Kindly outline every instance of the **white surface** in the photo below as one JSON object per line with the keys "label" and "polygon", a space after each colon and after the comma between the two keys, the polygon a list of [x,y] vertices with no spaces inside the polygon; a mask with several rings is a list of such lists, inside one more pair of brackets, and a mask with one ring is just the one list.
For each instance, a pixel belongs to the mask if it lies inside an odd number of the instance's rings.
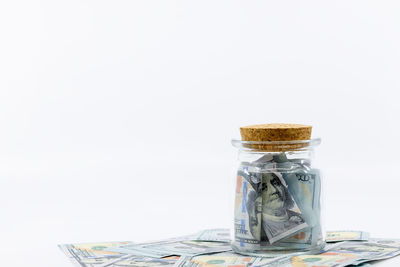
{"label": "white surface", "polygon": [[[398,171],[400,144],[399,138],[400,38],[400,3],[396,1],[231,1],[1,1],[0,6],[0,162],[1,239],[2,266],[72,266],[55,245],[62,243],[120,240],[142,241],[186,234],[205,228],[230,226],[236,151],[230,144],[230,138],[239,136],[238,126],[266,122],[288,122],[307,123],[314,126],[314,135],[324,139],[317,151],[326,180],[325,195],[326,229],[358,229],[371,232],[374,237],[400,238],[398,215],[400,176]],[[397,266],[400,262],[398,258],[380,263],[384,266]]]}

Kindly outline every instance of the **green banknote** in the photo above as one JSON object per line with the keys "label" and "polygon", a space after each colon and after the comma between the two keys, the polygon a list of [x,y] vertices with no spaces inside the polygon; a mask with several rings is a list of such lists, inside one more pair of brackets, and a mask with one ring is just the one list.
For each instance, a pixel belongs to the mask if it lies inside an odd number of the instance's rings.
{"label": "green banknote", "polygon": [[[311,168],[310,160],[300,158],[288,159],[286,153],[269,153],[252,162],[243,162],[238,172],[238,176],[235,206],[235,237],[234,246],[238,247],[237,252],[247,248],[253,251],[259,249],[283,250],[294,249],[300,250],[309,249],[317,249],[323,246],[323,241],[320,220],[320,209],[321,179],[319,170]],[[248,183],[243,187],[243,181]],[[279,205],[284,205],[278,210]]]}
{"label": "green banknote", "polygon": [[328,245],[321,253],[315,254],[304,253],[300,255],[297,255],[285,258],[283,257],[262,262],[255,261],[252,267],[276,267],[280,266],[285,267],[311,267],[315,266],[334,267],[342,267],[350,265],[358,265],[366,262],[390,258],[400,254],[400,240],[380,239],[370,239],[372,240],[362,242],[352,241],[347,241]]}
{"label": "green banknote", "polygon": [[109,251],[106,249],[116,246],[126,245],[132,242],[103,242],[89,243],[67,244],[58,245],[59,247],[71,261],[74,265],[82,267],[97,267],[136,266],[148,267],[159,266],[173,266],[179,258],[175,256],[161,259],[157,259],[148,257],[138,256],[115,252]]}
{"label": "green banknote", "polygon": [[261,191],[260,191],[262,179],[261,175],[253,172],[253,173],[248,172],[247,165],[238,171],[235,197],[234,220],[234,239],[232,243],[233,250],[241,251],[246,250],[251,251],[260,249],[262,221],[261,220],[262,204]]}
{"label": "green banknote", "polygon": [[349,241],[364,241],[369,240],[369,234],[368,232],[358,231],[328,231],[326,234],[326,242],[330,242]]}
{"label": "green banknote", "polygon": [[301,170],[297,170],[293,172],[287,172],[282,174],[285,180],[288,185],[289,191],[295,200],[301,212],[303,217],[308,224],[307,228],[286,239],[281,241],[281,243],[296,243],[298,248],[310,248],[311,245],[315,247],[323,245],[322,234],[322,230],[320,221],[321,217],[321,206],[320,201],[321,195],[321,179],[319,169],[303,169]]}
{"label": "green banknote", "polygon": [[226,242],[230,242],[230,230],[225,228],[220,228],[216,229],[209,229],[203,230],[197,233],[192,239],[192,240],[201,241],[209,241]]}
{"label": "green banknote", "polygon": [[202,255],[193,257],[189,257],[185,256],[180,258],[178,262],[176,263],[175,267],[203,267],[207,266],[212,267],[245,267],[253,265],[251,264],[258,258],[254,257],[246,256],[234,253],[230,253],[224,252],[226,253],[219,253],[208,255]]}
{"label": "green banknote", "polygon": [[140,256],[144,256],[156,258],[162,258],[168,256],[174,255],[193,256],[211,253],[221,252],[226,251],[230,251],[231,249],[230,243],[226,242],[206,241],[200,241],[192,240],[194,236],[186,236],[188,237],[175,238],[163,240],[144,243],[124,245],[107,249],[111,251],[124,253],[134,255]]}

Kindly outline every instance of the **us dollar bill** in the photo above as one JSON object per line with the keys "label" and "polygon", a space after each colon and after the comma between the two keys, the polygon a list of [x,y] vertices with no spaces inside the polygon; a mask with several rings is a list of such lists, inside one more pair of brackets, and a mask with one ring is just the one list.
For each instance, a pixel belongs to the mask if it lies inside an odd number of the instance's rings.
{"label": "us dollar bill", "polygon": [[203,230],[199,232],[195,235],[194,236],[192,240],[203,241],[210,241],[225,242],[229,242],[231,241],[230,236],[230,230],[225,228],[219,228],[217,229],[209,229]]}
{"label": "us dollar bill", "polygon": [[326,242],[330,242],[349,241],[365,241],[369,239],[369,234],[368,232],[360,231],[328,231],[326,234]]}
{"label": "us dollar bill", "polygon": [[346,241],[333,244],[326,246],[326,249],[320,253],[314,254],[305,253],[285,258],[283,257],[259,263],[255,262],[252,266],[266,266],[270,267],[285,266],[283,267],[312,266],[341,267],[351,265],[356,265],[370,261],[386,259],[396,256],[400,254],[400,241],[391,239],[374,239],[372,240],[360,242],[356,241]]}
{"label": "us dollar bill", "polygon": [[260,249],[262,221],[261,220],[262,205],[261,190],[262,176],[254,172],[250,173],[248,170],[248,166],[242,166],[242,168],[238,171],[235,197],[234,220],[234,239],[232,243],[233,249],[239,251],[247,250],[251,251]]}
{"label": "us dollar bill", "polygon": [[103,266],[101,267],[132,267],[136,266],[145,267],[166,266],[174,266],[179,259],[181,257],[177,256],[172,256],[161,258],[162,259],[156,258],[134,256],[130,255],[129,257],[118,259],[111,263]]}
{"label": "us dollar bill", "polygon": [[299,208],[297,203],[288,188],[288,186],[281,173],[277,172],[267,172],[262,174],[262,188],[261,192],[262,198],[262,221],[263,231],[266,235],[269,243],[272,244],[287,237],[308,226],[307,222],[304,220],[304,216]]}
{"label": "us dollar bill", "polygon": [[122,253],[127,254],[139,256],[158,258],[162,258],[165,257],[174,255],[165,251],[160,251],[151,249],[152,245],[170,243],[168,244],[182,242],[191,240],[192,236],[188,235],[189,236],[183,236],[166,239],[146,242],[142,243],[133,243],[133,242],[116,246],[110,247],[105,248],[105,250],[112,252]]}
{"label": "us dollar bill", "polygon": [[[241,247],[264,249],[271,247],[275,249],[307,249],[314,247],[323,245],[322,231],[320,221],[320,203],[321,183],[320,174],[317,169],[312,169],[309,161],[305,159],[288,159],[285,153],[269,153],[252,162],[244,162],[239,170],[238,175],[245,179],[251,187],[257,194],[250,193],[248,197],[237,189],[235,205],[235,237],[239,236],[237,233],[241,230],[247,234],[244,228],[251,229],[258,229],[254,233],[253,237],[257,242],[259,235],[261,239],[259,243],[252,240],[247,236],[247,244]],[[293,207],[286,212],[289,218],[297,222],[292,224],[288,219],[285,223],[284,220],[275,223],[265,212],[265,207],[269,204],[268,200],[261,198],[261,209],[259,199],[263,192],[262,187],[268,183],[265,180],[269,176],[276,176],[276,184],[280,184],[281,191],[289,191],[284,195],[293,203]],[[258,200],[254,206],[258,207],[255,212],[249,209],[241,213],[239,207],[240,203],[245,201],[249,202],[254,199]],[[252,220],[246,221],[244,217],[257,218],[257,220]],[[261,230],[255,222],[260,221],[261,218]],[[260,175],[263,181],[260,183]],[[256,194],[256,198],[251,196]],[[247,206],[252,206],[248,202]],[[241,236],[243,241],[246,239]]]}
{"label": "us dollar bill", "polygon": [[75,266],[84,267],[97,267],[136,266],[151,267],[160,265],[167,266],[173,266],[179,258],[175,256],[161,259],[157,259],[148,257],[138,256],[108,251],[107,248],[120,245],[125,245],[132,242],[125,241],[121,242],[102,242],[90,243],[68,244],[61,244],[59,247],[71,261]]}
{"label": "us dollar bill", "polygon": [[124,253],[134,255],[140,256],[144,256],[156,258],[162,258],[168,256],[176,255],[193,256],[204,254],[220,252],[226,251],[230,251],[231,249],[230,243],[226,242],[206,241],[198,241],[192,240],[194,236],[188,236],[186,237],[176,238],[163,240],[144,243],[138,244],[131,244],[110,248],[107,249],[111,251]]}
{"label": "us dollar bill", "polygon": [[281,241],[283,243],[295,243],[297,248],[308,248],[311,246],[322,246],[323,242],[321,223],[321,206],[320,202],[321,194],[321,179],[319,169],[304,169],[291,172],[282,173],[282,174],[288,186],[289,191],[295,200],[308,227],[293,235],[292,236]]}
{"label": "us dollar bill", "polygon": [[184,256],[179,259],[176,263],[174,267],[202,267],[206,266],[221,267],[228,267],[239,266],[241,267],[252,266],[252,263],[257,259],[256,257],[244,256],[239,254],[233,253],[216,253],[218,254],[207,255],[203,255],[192,257]]}

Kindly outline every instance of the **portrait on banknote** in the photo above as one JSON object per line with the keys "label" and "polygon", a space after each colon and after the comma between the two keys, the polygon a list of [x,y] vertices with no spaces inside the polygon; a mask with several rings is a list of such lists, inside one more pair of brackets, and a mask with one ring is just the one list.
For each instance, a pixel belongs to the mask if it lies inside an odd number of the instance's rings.
{"label": "portrait on banknote", "polygon": [[284,179],[280,173],[276,172],[272,172],[270,173],[263,173],[262,178],[261,194],[262,200],[262,229],[271,244],[308,226],[301,214],[293,198],[290,194]]}
{"label": "portrait on banknote", "polygon": [[[253,187],[253,190],[248,190],[246,207],[248,216],[248,227],[252,235],[255,239],[260,238],[262,242],[267,242],[271,244],[288,236],[308,226],[303,217],[298,207],[293,198],[290,194],[285,181],[280,173],[277,172],[261,173],[262,178],[259,185],[253,182],[248,183]],[[247,176],[250,182],[251,174]]]}

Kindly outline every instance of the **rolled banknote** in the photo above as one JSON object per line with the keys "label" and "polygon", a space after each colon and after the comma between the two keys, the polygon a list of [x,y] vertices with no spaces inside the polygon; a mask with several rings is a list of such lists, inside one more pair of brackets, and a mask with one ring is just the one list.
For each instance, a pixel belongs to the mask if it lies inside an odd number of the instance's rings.
{"label": "rolled banknote", "polygon": [[281,173],[277,172],[272,172],[270,173],[262,173],[262,224],[264,232],[268,238],[268,242],[272,244],[301,230],[307,227],[308,225],[304,219],[304,217],[296,202],[288,190],[288,186]]}
{"label": "rolled banknote", "polygon": [[[303,217],[308,225],[308,227],[293,235],[273,245],[277,246],[290,247],[294,249],[320,249],[323,245],[323,239],[320,221],[321,213],[320,201],[321,195],[321,179],[319,169],[311,169],[309,160],[299,158],[293,159],[287,159],[285,152],[273,156],[273,161],[277,163],[277,168],[281,170],[282,175],[288,187],[290,193],[293,197],[299,208]],[[290,245],[287,243],[293,243]]]}
{"label": "rolled banknote", "polygon": [[308,244],[309,249],[315,248],[324,246],[321,224],[321,206],[320,202],[321,186],[321,181],[319,169],[312,169],[308,170],[302,169],[304,170],[297,170],[294,172],[282,173],[283,177],[288,185],[289,191],[295,200],[308,226],[308,227],[289,239],[284,240],[281,242],[290,242],[300,244]]}
{"label": "rolled banknote", "polygon": [[[252,162],[242,162],[238,172],[238,176],[235,206],[235,240],[233,244],[239,253],[248,248],[249,252],[260,250],[319,250],[324,244],[320,220],[321,214],[320,198],[321,190],[321,177],[318,169],[312,169],[309,160],[297,158],[288,160],[286,153],[269,153]],[[247,182],[247,188],[243,189],[243,181]],[[246,190],[246,194],[242,194]]]}

